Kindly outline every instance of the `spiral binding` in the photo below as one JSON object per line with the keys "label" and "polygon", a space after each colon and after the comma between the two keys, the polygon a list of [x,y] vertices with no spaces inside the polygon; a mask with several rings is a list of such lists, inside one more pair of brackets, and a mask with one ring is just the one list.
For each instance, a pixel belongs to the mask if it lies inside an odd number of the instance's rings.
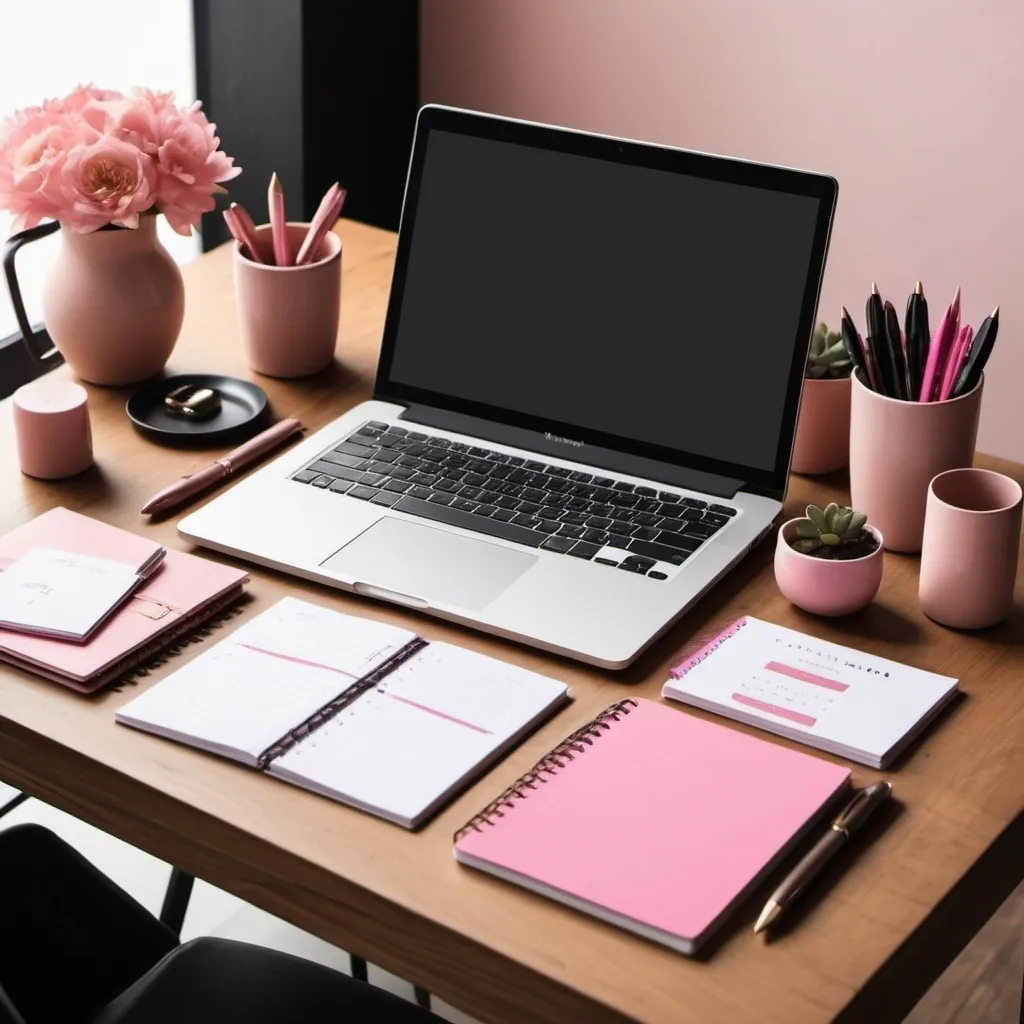
{"label": "spiral binding", "polygon": [[231,593],[198,613],[200,621],[193,617],[187,617],[179,621],[175,626],[129,656],[129,663],[123,674],[117,676],[108,684],[111,690],[119,693],[124,685],[133,685],[156,669],[164,665],[172,658],[180,655],[187,646],[202,642],[232,619],[241,614],[247,602],[245,594]]}
{"label": "spiral binding", "polygon": [[369,674],[358,680],[262,752],[255,763],[258,770],[266,770],[272,760],[283,755],[314,731],[320,728],[423,648],[428,646],[428,641],[420,637],[415,637]]}
{"label": "spiral binding", "polygon": [[538,785],[545,784],[579,754],[583,754],[603,733],[611,728],[609,721],[618,721],[620,716],[627,715],[638,706],[635,700],[628,698],[611,705],[589,722],[566,738],[486,807],[466,823],[453,837],[456,842],[471,830],[483,832],[483,825],[494,826],[494,818],[504,818],[507,809],[515,809],[515,801],[525,799],[527,795],[526,790],[536,790]]}
{"label": "spiral binding", "polygon": [[679,655],[678,660],[669,673],[672,679],[680,679],[708,657],[747,624],[748,617],[744,616],[735,620],[731,620],[726,626],[716,626],[693,637]]}

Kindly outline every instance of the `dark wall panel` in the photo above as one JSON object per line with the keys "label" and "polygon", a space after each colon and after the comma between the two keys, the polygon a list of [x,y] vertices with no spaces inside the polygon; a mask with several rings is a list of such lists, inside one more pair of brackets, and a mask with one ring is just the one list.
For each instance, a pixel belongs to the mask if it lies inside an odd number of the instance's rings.
{"label": "dark wall panel", "polygon": [[[349,190],[345,215],[380,226],[397,229],[407,163],[418,102],[418,3],[408,0],[194,0],[197,91],[227,150],[245,170],[229,184],[230,200],[244,204],[259,224],[267,219],[266,191],[271,173],[276,170],[285,188],[289,219],[310,219],[328,185],[337,180]],[[207,250],[228,237],[220,212],[203,218],[203,245]]]}

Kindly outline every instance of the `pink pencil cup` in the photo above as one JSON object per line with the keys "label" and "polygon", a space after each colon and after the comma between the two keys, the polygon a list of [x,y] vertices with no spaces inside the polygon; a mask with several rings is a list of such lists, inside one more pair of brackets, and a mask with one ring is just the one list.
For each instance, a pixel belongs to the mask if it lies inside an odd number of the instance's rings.
{"label": "pink pencil cup", "polygon": [[1020,485],[1007,476],[978,467],[945,471],[934,478],[929,486],[920,571],[919,598],[923,612],[935,621],[954,628],[976,629],[1000,623],[1011,610],[1018,563],[1024,494]]}
{"label": "pink pencil cup", "polygon": [[920,403],[888,398],[872,390],[854,372],[852,384],[850,452],[850,488],[853,507],[867,514],[869,522],[881,531],[886,549],[901,552],[921,551],[929,483],[939,472],[972,466],[984,379],[968,394],[942,402]]}
{"label": "pink pencil cup", "polygon": [[[248,363],[257,372],[271,377],[292,378],[310,375],[325,369],[333,360],[337,342],[340,308],[342,247],[340,237],[329,231],[322,242],[320,256],[308,265],[283,267],[257,263],[243,255],[239,243],[235,242],[233,254],[235,291],[244,349]],[[310,225],[289,222],[287,226],[291,251],[297,253]],[[259,225],[256,230],[260,253],[268,261],[272,259],[271,229],[269,225]]]}

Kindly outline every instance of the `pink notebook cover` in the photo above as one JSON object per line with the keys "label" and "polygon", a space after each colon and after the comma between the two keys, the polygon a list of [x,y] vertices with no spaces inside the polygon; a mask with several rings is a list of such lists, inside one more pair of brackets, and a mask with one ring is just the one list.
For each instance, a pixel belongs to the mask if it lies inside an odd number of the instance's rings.
{"label": "pink notebook cover", "polygon": [[523,786],[495,813],[475,819],[456,842],[456,857],[468,854],[482,863],[538,882],[556,899],[563,895],[697,945],[735,901],[750,889],[850,780],[849,770],[647,700],[638,699],[578,752],[533,787]]}
{"label": "pink notebook cover", "polygon": [[[78,684],[87,683],[124,658],[159,637],[232,590],[239,588],[247,576],[243,571],[170,549],[160,569],[87,643],[77,644],[0,629],[0,657],[38,667],[50,678],[63,678]],[[44,546],[139,564],[159,545],[155,542],[58,506],[0,538],[0,571],[34,546]]]}

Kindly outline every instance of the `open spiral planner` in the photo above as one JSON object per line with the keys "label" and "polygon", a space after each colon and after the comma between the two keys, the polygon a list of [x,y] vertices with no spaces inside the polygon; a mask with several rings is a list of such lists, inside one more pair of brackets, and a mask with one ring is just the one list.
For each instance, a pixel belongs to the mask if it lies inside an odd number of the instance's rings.
{"label": "open spiral planner", "polygon": [[566,684],[449,644],[428,641],[405,629],[343,614],[290,597],[285,598],[117,711],[116,721],[234,759],[279,778],[411,828],[418,827],[472,777],[505,752],[571,697]]}

